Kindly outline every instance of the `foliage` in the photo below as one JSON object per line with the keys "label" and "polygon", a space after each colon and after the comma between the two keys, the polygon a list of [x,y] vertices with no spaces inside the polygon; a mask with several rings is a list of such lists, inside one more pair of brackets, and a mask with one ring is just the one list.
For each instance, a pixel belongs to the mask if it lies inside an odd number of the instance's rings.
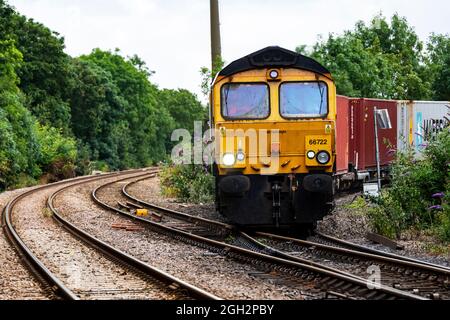
{"label": "foliage", "polygon": [[146,166],[165,159],[171,148],[170,136],[173,129],[185,127],[192,129],[194,120],[203,120],[205,109],[193,94],[185,90],[160,90],[149,81],[153,73],[141,58],[135,55],[125,59],[118,50],[113,52],[96,49],[89,55],[73,58],[64,53],[64,38],[44,26],[18,13],[4,1],[0,0],[0,113],[0,135],[1,139],[0,164],[0,189],[13,185],[20,175],[22,181],[27,181],[23,174],[33,179],[49,172],[52,180],[75,174],[86,174],[95,169],[112,170]]}
{"label": "foliage", "polygon": [[118,137],[118,132],[114,132],[117,124],[121,119],[113,117],[120,110],[123,99],[119,96],[118,89],[113,82],[111,74],[106,71],[92,62],[74,59],[74,70],[76,71],[75,84],[71,98],[71,109],[72,129],[75,136],[86,145],[89,156],[92,160],[104,159],[116,167],[120,167],[120,160],[118,156]]}
{"label": "foliage", "polygon": [[424,100],[433,98],[448,99],[449,77],[449,44],[450,38],[446,35],[432,35],[427,48],[428,52],[425,52],[425,46],[419,39],[413,28],[408,24],[407,20],[395,13],[389,21],[379,13],[368,26],[363,21],[358,22],[353,31],[347,31],[342,35],[330,34],[326,40],[320,39],[309,53],[304,45],[297,48],[298,53],[309,54],[330,69],[336,82],[338,93],[349,96],[395,99],[407,99]]}
{"label": "foliage", "polygon": [[0,41],[0,190],[7,188],[15,183],[20,173],[24,173],[31,176],[35,176],[40,173],[36,163],[38,155],[38,150],[37,141],[34,130],[35,121],[29,112],[23,105],[23,97],[17,87],[18,79],[15,70],[21,63],[22,56],[19,51],[15,48],[13,41],[8,40],[6,41]]}
{"label": "foliage", "polygon": [[350,209],[358,210],[363,209],[366,207],[366,203],[365,199],[361,196],[359,196],[354,199],[353,200],[350,204],[344,206],[347,208]]}
{"label": "foliage", "polygon": [[175,197],[183,201],[187,201],[197,203],[204,203],[213,201],[214,193],[214,177],[206,171],[204,167],[200,165],[177,165],[173,166],[165,166],[160,174],[162,194],[171,197]]}
{"label": "foliage", "polygon": [[[80,57],[81,61],[91,63],[104,71],[103,80],[99,82],[107,89],[105,94],[106,100],[102,110],[96,110],[103,114],[100,132],[95,135],[99,137],[99,158],[104,159],[114,168],[124,169],[128,167],[145,166],[165,158],[166,150],[165,143],[170,136],[172,119],[168,110],[157,105],[158,89],[148,79],[149,73],[141,60],[136,68],[137,59],[136,55],[130,60],[126,60],[116,52],[115,53],[95,49],[90,55]],[[91,119],[96,121],[96,116]]]}
{"label": "foliage", "polygon": [[75,177],[75,164],[77,157],[77,145],[74,139],[63,136],[59,129],[51,127],[38,125],[37,128],[37,135],[41,153],[40,156],[39,163],[41,168],[52,175],[54,180]]}
{"label": "foliage", "polygon": [[222,59],[221,57],[217,57],[215,62],[214,65],[214,70],[212,70],[206,67],[202,67],[200,70],[201,78],[202,78],[201,85],[202,92],[207,99],[209,97],[210,87],[212,82],[216,76],[221,70],[224,67],[225,63]]}
{"label": "foliage", "polygon": [[[175,129],[187,129],[193,136],[194,130],[194,123],[198,121],[202,122],[208,118],[207,110],[198,99],[196,95],[184,89],[174,90],[164,89],[159,92],[158,99],[160,109],[169,111],[170,122],[167,129],[171,132]],[[176,142],[173,142],[167,139],[166,150],[170,153]]]}
{"label": "foliage", "polygon": [[440,238],[446,241],[446,242],[450,242],[450,180],[446,180],[448,181],[445,188],[445,196],[442,200],[442,211],[438,211],[437,216],[437,220],[438,222],[436,227],[436,231]]}
{"label": "foliage", "polygon": [[429,59],[428,64],[431,75],[433,79],[434,99],[447,101],[450,100],[450,37],[447,35],[432,34],[429,41],[428,46]]}
{"label": "foliage", "polygon": [[430,229],[436,230],[443,240],[450,241],[450,208],[448,204],[448,199],[450,192],[450,141],[450,130],[447,128],[431,141],[418,161],[417,156],[412,149],[405,152],[398,152],[395,161],[392,166],[392,182],[388,189],[383,191],[380,197],[373,200],[376,205],[369,213],[373,226],[377,232],[392,237],[399,237],[402,231],[412,228],[423,230]]}
{"label": "foliage", "polygon": [[91,160],[91,154],[89,146],[81,141],[82,140],[77,140],[77,157],[75,163],[75,172],[77,176],[82,175],[87,175],[91,174],[94,169],[94,164]]}
{"label": "foliage", "polygon": [[15,69],[20,79],[20,87],[26,98],[26,107],[38,118],[41,123],[61,128],[67,135],[70,131],[70,110],[67,100],[71,88],[70,65],[70,57],[64,53],[64,39],[43,25],[15,12],[10,6],[1,1],[0,6],[0,40],[13,40],[16,47],[23,55],[23,62]]}
{"label": "foliage", "polygon": [[183,89],[174,90],[164,89],[159,92],[158,99],[161,108],[169,111],[170,115],[176,123],[172,124],[177,128],[187,129],[190,133],[194,131],[194,121],[203,121],[206,117],[206,109],[197,98],[197,96],[187,90]]}

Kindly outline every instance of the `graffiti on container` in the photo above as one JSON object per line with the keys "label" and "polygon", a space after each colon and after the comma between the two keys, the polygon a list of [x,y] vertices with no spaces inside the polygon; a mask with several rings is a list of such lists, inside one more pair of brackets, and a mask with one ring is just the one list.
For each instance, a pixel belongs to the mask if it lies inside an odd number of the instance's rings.
{"label": "graffiti on container", "polygon": [[422,124],[423,120],[422,112],[417,112],[416,115],[417,131],[415,135],[415,144],[419,149],[423,149],[424,135]]}
{"label": "graffiti on container", "polygon": [[429,119],[423,121],[423,127],[422,127],[424,134],[423,134],[426,139],[429,140],[433,139],[438,133],[442,131],[447,127],[449,126],[449,121],[446,119]]}

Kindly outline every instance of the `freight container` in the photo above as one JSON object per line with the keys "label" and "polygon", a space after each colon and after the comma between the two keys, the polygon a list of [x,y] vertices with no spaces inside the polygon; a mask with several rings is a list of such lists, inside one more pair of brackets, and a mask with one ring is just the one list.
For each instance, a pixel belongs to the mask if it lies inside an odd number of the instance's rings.
{"label": "freight container", "polygon": [[449,111],[450,102],[446,101],[437,102],[429,101],[398,101],[398,108],[397,112],[398,116],[398,122],[397,143],[399,150],[405,150],[407,145],[412,145],[419,154],[426,145],[425,140],[430,136],[443,129],[449,120]]}
{"label": "freight container", "polygon": [[376,171],[376,156],[375,137],[374,114],[374,108],[382,110],[387,110],[392,126],[390,129],[378,129],[379,145],[380,149],[380,163],[384,170],[393,160],[397,142],[397,101],[387,100],[365,99],[350,99],[350,119],[349,123],[350,127],[349,138],[349,162],[350,166],[360,172],[371,172]]}
{"label": "freight container", "polygon": [[337,104],[336,127],[336,174],[340,175],[348,172],[349,154],[349,134],[350,130],[349,121],[349,98],[342,96],[337,96]]}

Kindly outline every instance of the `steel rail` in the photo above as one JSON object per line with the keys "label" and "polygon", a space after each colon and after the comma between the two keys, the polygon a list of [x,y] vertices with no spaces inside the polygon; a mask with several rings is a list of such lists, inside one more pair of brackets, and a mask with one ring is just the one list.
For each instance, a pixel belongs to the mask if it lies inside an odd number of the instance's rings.
{"label": "steel rail", "polygon": [[[450,271],[442,268],[437,268],[427,265],[373,254],[369,253],[316,243],[273,234],[260,232],[255,232],[251,237],[247,235],[248,238],[257,243],[265,250],[269,251],[274,255],[286,259],[296,261],[303,261],[308,259],[303,256],[308,256],[322,257],[329,260],[337,259],[344,263],[357,259],[358,264],[367,265],[371,263],[382,267],[384,271],[392,274],[387,277],[389,284],[385,285],[431,298],[432,299],[446,299],[450,291],[449,283],[450,277]],[[292,253],[275,247],[261,242],[253,237],[279,241],[281,245],[291,244],[306,248],[314,250],[302,253]],[[331,268],[320,263],[312,262],[320,265],[324,268]],[[432,282],[435,287],[433,291],[429,286]],[[399,280],[391,285],[393,279]],[[353,276],[363,279],[357,275]],[[416,292],[418,288],[423,288]],[[425,287],[426,290],[422,291]]]}
{"label": "steel rail", "polygon": [[203,224],[207,224],[208,225],[226,229],[231,230],[236,230],[235,226],[221,222],[208,219],[200,217],[193,216],[179,211],[173,210],[156,205],[135,197],[130,194],[127,190],[130,186],[139,182],[153,177],[151,176],[147,177],[144,177],[130,182],[126,184],[122,187],[122,192],[124,195],[126,197],[133,201],[134,201],[143,206],[154,209],[159,211],[170,215],[181,220]]}
{"label": "steel rail", "polygon": [[[79,182],[81,183],[72,184],[60,189],[51,195],[48,199],[47,204],[53,214],[54,219],[65,228],[81,240],[93,247],[99,249],[106,255],[119,260],[127,265],[137,269],[143,273],[170,285],[174,284],[178,287],[185,289],[194,298],[206,300],[220,300],[222,299],[210,293],[187,282],[173,276],[155,267],[143,262],[103,241],[99,239],[79,228],[62,217],[59,211],[55,207],[54,202],[56,197],[69,189],[87,183],[85,182]],[[126,179],[135,178],[137,177],[129,177]],[[143,175],[147,175],[150,173],[146,173]],[[116,182],[123,180],[121,179]]]}
{"label": "steel rail", "polygon": [[[413,261],[407,260],[394,258],[382,255],[375,254],[367,252],[360,251],[339,247],[293,238],[269,233],[261,232],[255,232],[254,234],[255,236],[264,238],[284,241],[291,242],[300,246],[320,249],[328,251],[335,253],[346,254],[370,259],[377,260],[384,262],[392,263],[400,265],[407,267],[422,269],[426,271],[430,271],[445,276],[450,277],[450,269],[449,269],[435,265],[425,264],[419,260],[415,260],[411,259]],[[279,250],[274,249],[275,251]]]}
{"label": "steel rail", "polygon": [[[49,287],[57,295],[62,298],[70,300],[78,300],[79,298],[70,289],[66,287],[58,277],[56,277],[32,251],[25,243],[16,230],[12,221],[12,216],[14,208],[18,202],[35,193],[58,186],[74,182],[75,181],[87,181],[97,179],[99,178],[96,176],[87,176],[58,182],[34,188],[19,195],[10,200],[4,208],[2,217],[4,233],[9,241],[21,258],[24,263],[35,277],[43,284]],[[107,174],[101,175],[101,178],[110,177],[118,174],[116,173]]]}
{"label": "steel rail", "polygon": [[[154,174],[131,181],[122,187],[122,193],[129,199],[136,202],[145,207],[152,208],[170,215],[182,220],[199,223],[204,223],[225,228],[231,230],[236,233],[236,236],[240,236],[247,241],[260,252],[286,259],[326,269],[332,271],[336,271],[336,269],[305,259],[291,256],[261,243],[246,233],[238,229],[231,225],[207,219],[194,216],[167,208],[162,207],[138,198],[130,194],[127,190],[130,186],[137,183],[154,177]],[[348,276],[352,276],[359,279],[361,278],[347,273]],[[113,184],[112,183],[101,186],[105,186]],[[127,178],[122,180],[128,180]]]}
{"label": "steel rail", "polygon": [[[450,274],[450,268],[444,266],[413,258],[383,251],[371,248],[348,241],[318,232],[316,232],[316,235],[330,242],[346,247],[351,248],[351,250],[357,251],[364,252],[380,256],[385,256],[385,257],[404,261],[422,265],[422,266],[426,266],[430,267],[430,270],[434,270],[441,269],[443,273]],[[313,245],[320,244],[320,242],[310,241]]]}

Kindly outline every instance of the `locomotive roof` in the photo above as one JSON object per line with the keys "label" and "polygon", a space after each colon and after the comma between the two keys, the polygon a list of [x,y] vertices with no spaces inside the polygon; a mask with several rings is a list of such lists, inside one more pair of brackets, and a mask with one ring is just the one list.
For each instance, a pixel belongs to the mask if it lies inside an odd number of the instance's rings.
{"label": "locomotive roof", "polygon": [[325,67],[313,59],[289,50],[276,46],[270,46],[256,52],[250,54],[231,63],[222,70],[219,74],[219,76],[229,76],[239,72],[247,71],[255,68],[276,67],[288,67],[306,70],[324,75],[328,75],[331,73]]}

